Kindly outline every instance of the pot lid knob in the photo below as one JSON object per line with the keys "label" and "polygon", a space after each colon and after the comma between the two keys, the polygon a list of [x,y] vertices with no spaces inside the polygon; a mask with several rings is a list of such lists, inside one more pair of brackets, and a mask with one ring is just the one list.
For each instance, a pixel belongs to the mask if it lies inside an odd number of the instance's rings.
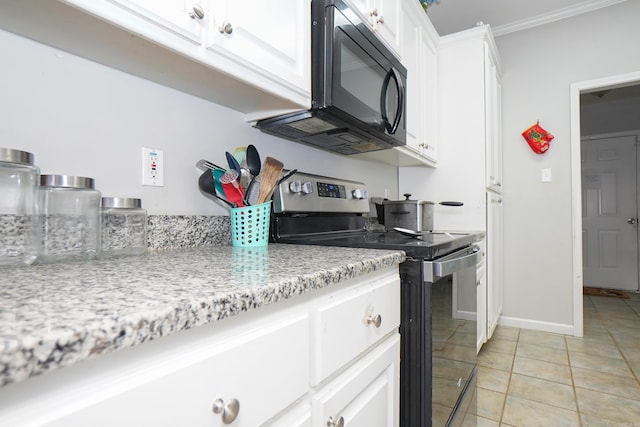
{"label": "pot lid knob", "polygon": [[408,193],[404,193],[403,196],[404,196],[406,201],[410,200],[410,198],[412,194]]}

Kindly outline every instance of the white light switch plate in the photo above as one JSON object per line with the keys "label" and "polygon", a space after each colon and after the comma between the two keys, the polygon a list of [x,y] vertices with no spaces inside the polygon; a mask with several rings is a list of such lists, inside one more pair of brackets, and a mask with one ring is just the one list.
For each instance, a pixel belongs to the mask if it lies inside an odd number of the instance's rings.
{"label": "white light switch plate", "polygon": [[541,170],[541,181],[544,182],[550,182],[552,181],[551,170],[550,168],[546,168]]}

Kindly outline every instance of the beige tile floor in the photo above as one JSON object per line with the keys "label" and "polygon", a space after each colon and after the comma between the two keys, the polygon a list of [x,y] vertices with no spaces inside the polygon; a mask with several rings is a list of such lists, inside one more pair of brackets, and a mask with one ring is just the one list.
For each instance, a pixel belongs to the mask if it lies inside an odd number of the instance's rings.
{"label": "beige tile floor", "polygon": [[492,339],[482,348],[479,357],[477,404],[473,406],[477,412],[477,427],[531,426],[552,427],[640,426],[640,294],[633,293],[630,299],[584,296],[584,338],[501,326],[497,328]]}

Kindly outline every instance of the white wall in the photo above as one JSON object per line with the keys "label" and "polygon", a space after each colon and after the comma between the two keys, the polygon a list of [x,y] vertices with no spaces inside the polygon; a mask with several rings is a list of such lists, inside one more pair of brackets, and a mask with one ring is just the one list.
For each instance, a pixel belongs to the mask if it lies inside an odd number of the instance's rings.
{"label": "white wall", "polygon": [[[503,317],[539,321],[543,325],[573,325],[570,139],[570,84],[640,70],[640,24],[640,1],[630,0],[620,4],[529,30],[501,36],[496,40],[503,64],[503,97],[505,260],[505,298]],[[521,132],[537,121],[555,136],[549,151],[542,155],[535,154],[522,138]],[[553,181],[549,183],[540,183],[541,168],[551,168]]]}
{"label": "white wall", "polygon": [[[225,164],[224,152],[237,146],[256,145],[262,157],[271,156],[282,160],[287,168],[296,168],[302,171],[363,181],[367,184],[372,195],[384,196],[384,189],[391,189],[391,197],[397,197],[397,168],[366,161],[350,159],[263,134],[244,122],[241,114],[213,103],[101,65],[36,42],[0,30],[0,51],[3,57],[0,72],[0,147],[14,148],[32,152],[43,173],[88,176],[96,179],[96,186],[104,196],[141,197],[145,208],[152,214],[226,214],[225,210],[204,197],[197,188],[198,171],[194,166],[198,159],[204,158],[219,164]],[[141,150],[143,146],[165,150],[165,187],[142,187],[141,182]]]}

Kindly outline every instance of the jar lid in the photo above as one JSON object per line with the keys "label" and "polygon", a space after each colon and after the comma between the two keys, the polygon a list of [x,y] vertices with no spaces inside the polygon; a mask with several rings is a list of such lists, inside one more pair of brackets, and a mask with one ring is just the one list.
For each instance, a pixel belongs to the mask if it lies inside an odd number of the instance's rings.
{"label": "jar lid", "polygon": [[137,198],[131,198],[109,197],[103,197],[101,200],[101,204],[103,208],[121,208],[136,209],[142,207],[141,199]]}
{"label": "jar lid", "polygon": [[95,182],[93,178],[76,176],[64,175],[41,175],[40,180],[40,186],[57,187],[80,189],[94,189]]}
{"label": "jar lid", "polygon": [[0,148],[0,161],[13,163],[17,163],[29,165],[34,165],[34,155],[28,152],[15,149],[5,148]]}

